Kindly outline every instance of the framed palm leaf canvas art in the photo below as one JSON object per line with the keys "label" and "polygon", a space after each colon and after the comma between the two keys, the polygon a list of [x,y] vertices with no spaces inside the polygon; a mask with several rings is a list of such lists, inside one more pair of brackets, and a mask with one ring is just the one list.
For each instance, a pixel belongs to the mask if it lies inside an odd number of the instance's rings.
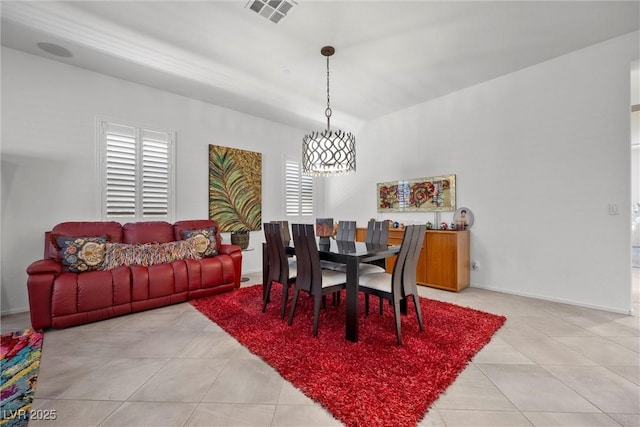
{"label": "framed palm leaf canvas art", "polygon": [[262,223],[261,213],[262,175],[262,153],[215,145],[209,145],[209,218],[218,222],[221,232],[230,232],[244,230],[260,230]]}

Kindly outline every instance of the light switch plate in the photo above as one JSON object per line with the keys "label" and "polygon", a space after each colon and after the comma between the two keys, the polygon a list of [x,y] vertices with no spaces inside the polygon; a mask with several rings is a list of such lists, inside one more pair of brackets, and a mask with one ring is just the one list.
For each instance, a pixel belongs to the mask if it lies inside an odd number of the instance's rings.
{"label": "light switch plate", "polygon": [[612,215],[619,215],[620,213],[620,205],[617,203],[610,203],[609,206],[609,214]]}

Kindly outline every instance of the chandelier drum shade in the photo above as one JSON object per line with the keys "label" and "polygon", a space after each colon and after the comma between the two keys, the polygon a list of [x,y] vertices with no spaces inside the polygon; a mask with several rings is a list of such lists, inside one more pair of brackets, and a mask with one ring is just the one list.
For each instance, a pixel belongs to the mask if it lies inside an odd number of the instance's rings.
{"label": "chandelier drum shade", "polygon": [[351,133],[340,130],[332,131],[330,125],[330,120],[332,113],[330,106],[329,73],[329,57],[335,53],[335,49],[331,46],[326,46],[321,49],[321,54],[327,58],[327,106],[325,112],[328,127],[323,131],[313,131],[303,137],[302,160],[303,171],[304,175],[324,176],[354,173],[356,169],[355,136]]}

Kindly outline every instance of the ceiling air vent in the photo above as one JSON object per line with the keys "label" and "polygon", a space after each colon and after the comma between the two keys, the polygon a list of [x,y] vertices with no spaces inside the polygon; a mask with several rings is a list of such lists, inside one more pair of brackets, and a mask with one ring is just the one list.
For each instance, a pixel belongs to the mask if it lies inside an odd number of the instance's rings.
{"label": "ceiling air vent", "polygon": [[287,14],[297,3],[292,0],[251,0],[247,3],[247,7],[262,16],[275,23],[277,23],[287,15]]}

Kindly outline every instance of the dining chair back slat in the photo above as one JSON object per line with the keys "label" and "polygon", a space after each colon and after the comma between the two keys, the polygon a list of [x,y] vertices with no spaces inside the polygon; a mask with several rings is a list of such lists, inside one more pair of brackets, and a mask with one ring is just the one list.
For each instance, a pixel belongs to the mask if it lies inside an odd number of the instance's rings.
{"label": "dining chair back slat", "polygon": [[274,230],[275,229],[274,224],[264,224],[264,229],[265,237],[268,259],[268,267],[267,279],[271,281],[280,281],[280,276],[281,264],[279,260],[280,257],[279,252],[273,240]]}
{"label": "dining chair back slat", "polygon": [[409,248],[402,272],[402,298],[408,295],[417,295],[417,286],[416,282],[417,264],[422,247],[424,236],[424,228],[421,226],[412,226],[412,233]]}
{"label": "dining chair back slat", "polygon": [[398,295],[402,295],[403,291],[402,286],[404,278],[404,270],[409,268],[406,262],[410,254],[411,241],[414,235],[413,227],[406,227],[399,252],[395,262],[391,276],[392,284],[392,288],[394,292],[399,292]]}
{"label": "dining chair back slat", "polygon": [[289,224],[287,220],[279,220],[277,221],[271,221],[271,223],[276,223],[280,225],[281,236],[284,246],[289,246],[291,241],[291,237],[289,229]]}
{"label": "dining chair back slat", "polygon": [[314,269],[309,251],[309,246],[307,238],[308,233],[313,233],[313,226],[308,224],[292,224],[292,231],[297,261],[298,259],[298,267],[296,284],[296,288],[309,292],[311,292],[314,273],[313,270]]}

